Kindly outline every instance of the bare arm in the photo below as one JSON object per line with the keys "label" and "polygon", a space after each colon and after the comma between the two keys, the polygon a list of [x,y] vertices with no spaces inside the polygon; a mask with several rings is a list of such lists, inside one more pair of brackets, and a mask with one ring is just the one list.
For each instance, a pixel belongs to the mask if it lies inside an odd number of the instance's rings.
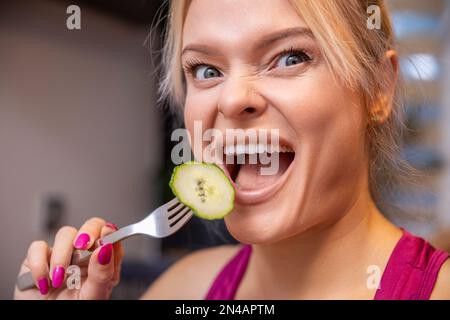
{"label": "bare arm", "polygon": [[430,299],[443,300],[449,300],[450,298],[450,259],[447,259],[447,260],[442,266],[440,271],[434,288],[431,296]]}

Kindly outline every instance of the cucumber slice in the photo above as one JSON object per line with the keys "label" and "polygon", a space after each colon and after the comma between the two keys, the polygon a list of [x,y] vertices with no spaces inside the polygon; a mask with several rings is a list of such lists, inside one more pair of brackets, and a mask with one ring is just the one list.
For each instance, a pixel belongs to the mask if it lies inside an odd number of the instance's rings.
{"label": "cucumber slice", "polygon": [[208,220],[221,219],[233,210],[234,204],[235,191],[232,184],[221,168],[214,164],[209,163],[191,162],[186,163],[175,167],[169,184],[173,192],[182,203],[191,208],[195,215]]}

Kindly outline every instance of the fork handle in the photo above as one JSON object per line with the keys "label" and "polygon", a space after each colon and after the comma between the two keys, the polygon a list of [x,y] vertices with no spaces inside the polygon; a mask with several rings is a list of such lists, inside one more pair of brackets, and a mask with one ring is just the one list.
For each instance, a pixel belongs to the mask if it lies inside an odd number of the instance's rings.
{"label": "fork handle", "polygon": [[[75,250],[72,255],[70,265],[75,265],[82,266],[87,264],[94,250],[100,246],[107,243],[115,243],[137,234],[135,230],[135,225],[129,225],[118,230],[100,239],[99,238],[89,250]],[[16,282],[17,288],[21,291],[23,291],[37,287],[31,272],[26,272],[18,277]]]}

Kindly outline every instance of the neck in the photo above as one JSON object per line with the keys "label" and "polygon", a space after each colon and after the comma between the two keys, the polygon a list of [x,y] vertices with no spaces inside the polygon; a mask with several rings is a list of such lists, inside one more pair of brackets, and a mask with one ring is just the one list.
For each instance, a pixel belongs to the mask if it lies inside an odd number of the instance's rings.
{"label": "neck", "polygon": [[368,298],[373,297],[376,288],[368,288],[366,284],[368,276],[367,269],[370,265],[377,265],[383,270],[394,247],[401,236],[401,231],[385,219],[376,207],[368,192],[359,198],[344,216],[338,221],[329,226],[307,231],[299,235],[268,245],[254,245],[252,256],[249,265],[249,277],[253,277],[252,282],[258,286],[257,290],[252,290],[268,297],[278,296],[282,298],[336,298],[355,295],[360,298],[365,292]]}

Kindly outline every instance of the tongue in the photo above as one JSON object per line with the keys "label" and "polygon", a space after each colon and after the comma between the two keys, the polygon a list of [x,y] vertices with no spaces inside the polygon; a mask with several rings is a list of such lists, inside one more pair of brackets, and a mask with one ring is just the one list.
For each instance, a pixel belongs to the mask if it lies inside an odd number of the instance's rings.
{"label": "tongue", "polygon": [[271,164],[263,165],[258,162],[257,164],[244,164],[240,166],[240,169],[235,181],[241,189],[258,189],[267,186],[276,182],[283,174],[286,171],[293,159],[294,155],[293,153],[279,153],[279,166],[278,170],[275,174],[265,175],[261,174],[261,168],[265,167],[269,168]]}

